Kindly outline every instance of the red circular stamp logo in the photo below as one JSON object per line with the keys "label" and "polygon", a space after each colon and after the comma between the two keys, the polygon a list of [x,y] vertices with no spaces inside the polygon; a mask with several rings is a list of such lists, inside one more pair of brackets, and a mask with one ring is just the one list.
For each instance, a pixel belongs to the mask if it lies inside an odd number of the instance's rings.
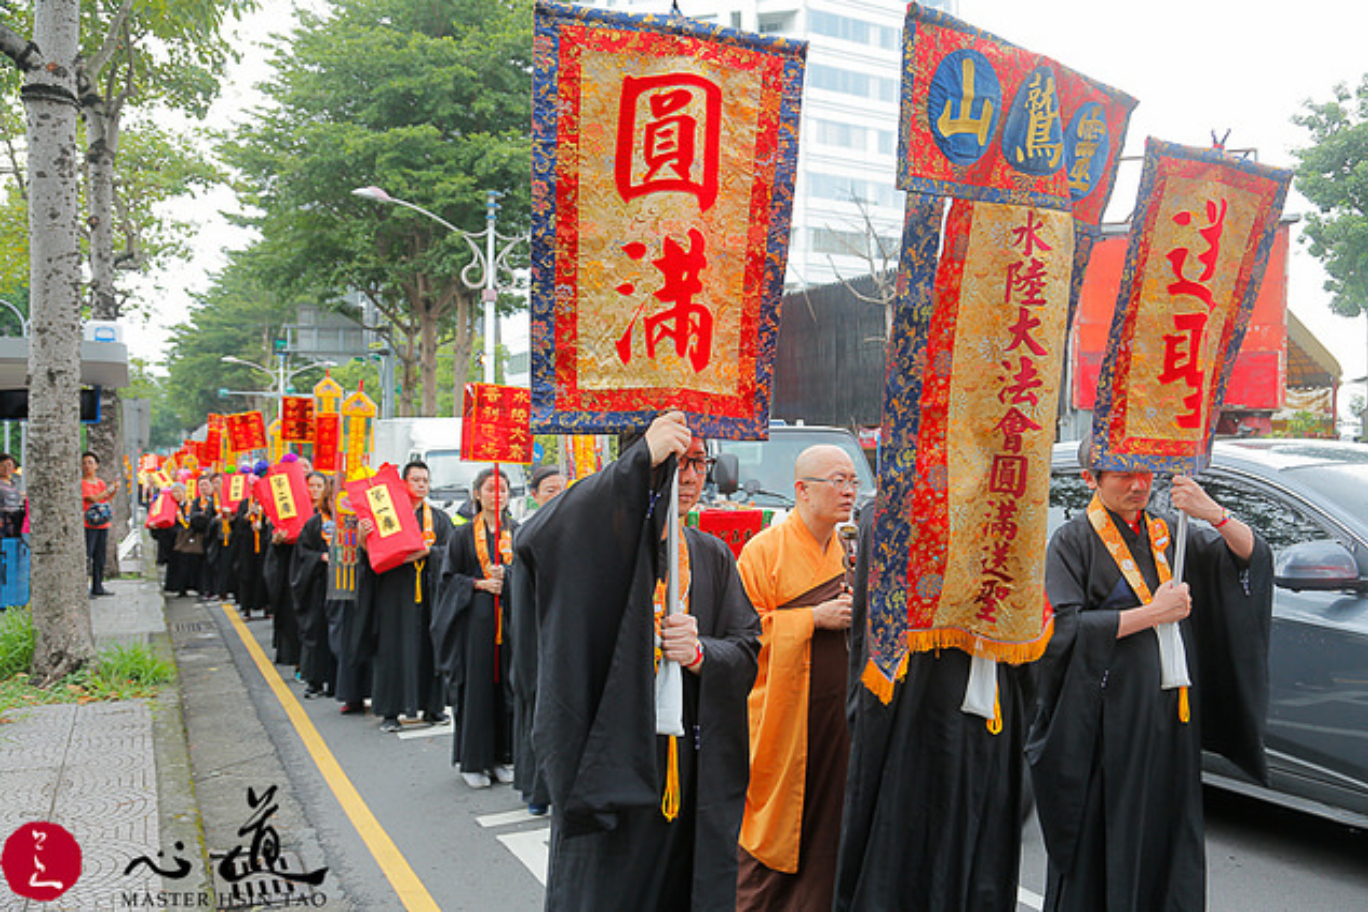
{"label": "red circular stamp logo", "polygon": [[0,854],[0,864],[9,887],[15,894],[37,901],[50,901],[59,897],[75,884],[81,874],[82,858],[80,847],[73,836],[62,826],[48,822],[35,822],[22,825],[8,837]]}

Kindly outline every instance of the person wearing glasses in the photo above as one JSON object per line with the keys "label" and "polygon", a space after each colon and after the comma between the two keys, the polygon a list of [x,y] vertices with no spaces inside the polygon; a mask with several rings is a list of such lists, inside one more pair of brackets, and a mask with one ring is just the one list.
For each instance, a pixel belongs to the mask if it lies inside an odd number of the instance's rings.
{"label": "person wearing glasses", "polygon": [[762,621],[758,676],[749,700],[751,776],[740,840],[738,910],[772,910],[830,908],[833,897],[849,743],[845,714],[851,596],[845,584],[844,551],[835,528],[851,518],[859,485],[851,457],[838,447],[823,445],[804,450],[795,462],[795,507],[784,522],[758,533],[742,550],[738,566],[745,588]]}
{"label": "person wearing glasses", "polygon": [[[681,520],[702,493],[707,467],[703,439],[692,435],[681,412],[661,416],[607,468],[580,480],[530,516],[515,540],[515,553],[531,574],[538,629],[537,699],[533,727],[534,749],[549,791],[552,821],[546,909],[733,909],[737,880],[736,841],[741,822],[748,776],[746,702],[756,671],[759,623],[742,587],[730,550],[719,538],[682,526]],[[667,661],[681,665],[684,736],[656,735],[656,677]],[[665,613],[666,534],[669,521],[680,525],[677,564],[682,611],[672,616]],[[668,516],[670,481],[678,472],[679,516]]]}

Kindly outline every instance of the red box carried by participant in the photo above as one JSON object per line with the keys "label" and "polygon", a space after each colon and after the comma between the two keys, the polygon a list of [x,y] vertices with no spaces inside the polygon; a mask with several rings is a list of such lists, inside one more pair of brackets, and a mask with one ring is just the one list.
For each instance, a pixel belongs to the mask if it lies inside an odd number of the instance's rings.
{"label": "red box carried by participant", "polygon": [[375,529],[367,538],[365,546],[370,565],[376,573],[384,573],[402,564],[410,555],[423,551],[426,547],[407,487],[392,464],[385,463],[374,476],[348,482],[346,487],[351,507],[361,519],[371,521]]}
{"label": "red box carried by participant", "polygon": [[274,528],[285,533],[287,542],[294,542],[313,511],[303,467],[296,461],[273,464],[265,476],[256,482],[255,492]]}

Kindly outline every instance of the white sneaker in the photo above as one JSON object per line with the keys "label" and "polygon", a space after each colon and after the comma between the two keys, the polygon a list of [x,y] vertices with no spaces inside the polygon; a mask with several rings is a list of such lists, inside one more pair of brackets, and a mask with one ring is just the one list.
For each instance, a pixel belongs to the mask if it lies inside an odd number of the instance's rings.
{"label": "white sneaker", "polygon": [[514,782],[515,777],[513,767],[508,765],[495,765],[492,771],[495,779],[500,783],[507,784]]}
{"label": "white sneaker", "polygon": [[483,772],[462,772],[461,776],[468,786],[473,789],[480,789],[489,788],[492,784],[489,776]]}

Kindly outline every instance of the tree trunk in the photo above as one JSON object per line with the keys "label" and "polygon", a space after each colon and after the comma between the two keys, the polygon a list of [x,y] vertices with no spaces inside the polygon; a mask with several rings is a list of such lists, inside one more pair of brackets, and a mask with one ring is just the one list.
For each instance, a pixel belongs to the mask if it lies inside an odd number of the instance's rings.
{"label": "tree trunk", "polygon": [[25,103],[30,183],[31,301],[29,457],[26,474],[31,510],[32,579],[31,586],[36,645],[32,670],[36,680],[46,683],[76,670],[94,654],[86,581],[84,538],[79,484],[79,367],[81,259],[78,242],[78,172],[76,70],[79,24],[79,0],[36,0],[34,41],[42,50],[47,65],[30,73],[22,92]]}
{"label": "tree trunk", "polygon": [[[83,106],[88,144],[86,159],[86,179],[88,210],[91,319],[117,321],[121,315],[115,287],[114,242],[114,169],[119,131],[118,114],[107,109],[104,101],[100,100]],[[107,483],[122,476],[123,453],[118,393],[113,390],[103,390],[101,396],[101,422],[87,427],[87,443],[99,459],[102,476]],[[118,545],[128,528],[129,514],[126,497],[119,497],[112,503],[113,517],[106,547],[106,578],[119,576]]]}
{"label": "tree trunk", "polygon": [[437,415],[437,364],[438,330],[433,309],[423,306],[418,312],[420,316],[419,335],[419,365],[421,373],[422,393],[422,416],[431,417]]}
{"label": "tree trunk", "polygon": [[472,330],[474,292],[462,292],[457,298],[455,310],[455,333],[453,343],[454,364],[453,369],[455,411],[459,414],[463,402],[464,385],[468,382],[471,364],[473,335]]}
{"label": "tree trunk", "polygon": [[414,390],[417,384],[418,372],[414,350],[414,341],[412,335],[405,335],[405,340],[403,345],[396,348],[396,352],[399,356],[401,371],[401,387],[398,406],[400,417],[409,417],[414,415]]}

